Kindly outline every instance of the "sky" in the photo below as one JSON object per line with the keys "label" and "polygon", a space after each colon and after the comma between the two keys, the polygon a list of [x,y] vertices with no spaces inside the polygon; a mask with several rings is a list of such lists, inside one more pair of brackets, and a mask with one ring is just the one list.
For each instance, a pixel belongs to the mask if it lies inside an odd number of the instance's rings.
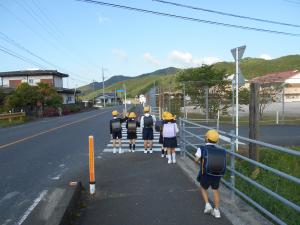
{"label": "sky", "polygon": [[[68,88],[78,87],[96,81],[102,81],[102,72],[106,80],[115,75],[135,76],[168,67],[187,68],[210,64],[221,61],[234,61],[230,50],[246,44],[246,49],[243,57],[250,57],[263,58],[268,60],[292,54],[300,54],[300,0],[253,0],[249,1],[227,0],[164,0],[166,1],[230,14],[291,24],[298,26],[287,26],[256,21],[171,5],[151,0],[105,0],[99,1],[179,16],[197,19],[199,21],[192,21],[156,15],[73,0],[0,0],[0,72],[33,69],[50,69],[69,74],[69,78],[64,80],[64,86]],[[201,22],[202,21],[214,22],[288,33],[296,36],[242,29]]]}

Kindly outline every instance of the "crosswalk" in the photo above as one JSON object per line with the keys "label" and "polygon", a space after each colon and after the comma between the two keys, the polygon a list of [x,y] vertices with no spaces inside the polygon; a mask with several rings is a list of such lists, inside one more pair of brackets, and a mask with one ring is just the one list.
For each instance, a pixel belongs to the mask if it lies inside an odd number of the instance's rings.
{"label": "crosswalk", "polygon": [[[129,148],[129,141],[127,138],[127,131],[125,123],[122,123],[122,151],[124,152],[128,152]],[[136,146],[135,151],[138,152],[144,151],[144,142],[142,138],[142,133],[140,128],[137,128],[137,133]],[[156,132],[154,129],[154,137],[152,150],[155,152],[161,152],[161,144],[157,143],[159,142],[159,132]],[[113,144],[111,139],[110,142],[103,151],[104,152],[112,153],[113,151]],[[178,149],[177,147],[176,151],[180,151],[179,147]]]}

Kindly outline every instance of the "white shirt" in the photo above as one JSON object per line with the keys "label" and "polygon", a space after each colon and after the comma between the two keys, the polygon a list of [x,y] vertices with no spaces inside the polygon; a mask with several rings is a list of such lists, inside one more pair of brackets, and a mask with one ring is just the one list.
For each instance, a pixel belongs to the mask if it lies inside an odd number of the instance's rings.
{"label": "white shirt", "polygon": [[[199,148],[197,148],[197,152],[195,154],[196,158],[201,158],[201,149]],[[216,145],[213,143],[207,143],[204,145]]]}

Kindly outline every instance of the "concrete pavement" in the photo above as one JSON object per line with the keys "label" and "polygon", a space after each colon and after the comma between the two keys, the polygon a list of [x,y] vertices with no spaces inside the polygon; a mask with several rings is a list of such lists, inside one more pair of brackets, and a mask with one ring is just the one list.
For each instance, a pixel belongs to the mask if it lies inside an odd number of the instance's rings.
{"label": "concrete pavement", "polygon": [[[97,160],[95,164],[96,178],[96,194],[90,198],[88,192],[85,201],[87,208],[82,211],[78,224],[85,225],[101,224],[102,225],[155,225],[159,224],[168,225],[178,225],[180,224],[189,225],[210,224],[208,225],[218,224],[227,225],[231,224],[223,214],[221,219],[216,219],[210,215],[203,215],[204,205],[197,188],[178,166],[177,164],[167,164],[166,159],[160,157],[159,153],[145,154],[141,152],[130,153],[118,154],[103,153],[102,158]],[[86,187],[88,191],[88,185]]]}

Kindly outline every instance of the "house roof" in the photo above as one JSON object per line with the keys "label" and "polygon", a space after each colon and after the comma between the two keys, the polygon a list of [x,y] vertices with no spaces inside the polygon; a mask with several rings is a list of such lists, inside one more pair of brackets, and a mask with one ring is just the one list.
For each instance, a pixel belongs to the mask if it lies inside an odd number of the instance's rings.
{"label": "house roof", "polygon": [[67,77],[70,75],[62,73],[61,73],[56,70],[26,70],[22,71],[16,71],[0,72],[0,77],[5,77],[22,76],[34,76],[51,75],[61,77]]}
{"label": "house roof", "polygon": [[253,78],[251,81],[251,83],[282,83],[286,80],[300,73],[298,70],[292,70],[294,71],[289,71],[274,73],[267,74],[263,76]]}

